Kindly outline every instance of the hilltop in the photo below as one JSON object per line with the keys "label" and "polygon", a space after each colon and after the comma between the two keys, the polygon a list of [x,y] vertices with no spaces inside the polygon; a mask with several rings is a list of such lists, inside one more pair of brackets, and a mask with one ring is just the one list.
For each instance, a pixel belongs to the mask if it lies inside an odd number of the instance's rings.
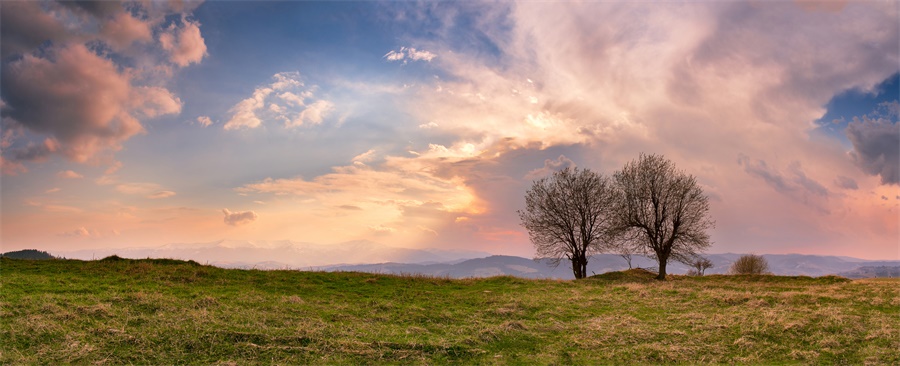
{"label": "hilltop", "polygon": [[26,249],[24,250],[13,251],[2,253],[0,253],[0,257],[16,259],[44,260],[49,259],[57,259],[52,255],[45,251],[41,251],[34,249]]}
{"label": "hilltop", "polygon": [[219,364],[283,363],[288,364],[458,363],[466,364],[741,363],[799,363],[900,364],[900,303],[896,291],[898,280],[849,280],[837,277],[724,276],[676,277],[664,282],[649,280],[641,270],[610,273],[578,281],[532,280],[506,276],[457,280],[424,276],[403,276],[348,272],[322,272],[234,270],[169,259],[134,260],[111,258],[98,261],[57,260],[53,261],[0,260],[0,339],[0,363]]}

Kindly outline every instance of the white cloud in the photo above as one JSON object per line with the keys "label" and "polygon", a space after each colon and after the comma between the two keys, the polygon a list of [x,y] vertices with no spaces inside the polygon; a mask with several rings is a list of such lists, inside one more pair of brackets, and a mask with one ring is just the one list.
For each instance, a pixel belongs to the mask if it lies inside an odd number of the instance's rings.
{"label": "white cloud", "polygon": [[376,151],[377,150],[371,149],[354,157],[350,160],[354,163],[368,163],[373,161],[375,157]]}
{"label": "white cloud", "polygon": [[291,122],[286,124],[286,127],[297,127],[306,124],[311,124],[316,125],[321,124],[326,116],[334,110],[334,104],[326,100],[318,100],[311,104],[305,109]]}
{"label": "white cloud", "polygon": [[251,211],[245,211],[231,212],[226,208],[221,211],[224,215],[224,223],[231,226],[237,226],[241,225],[248,224],[256,220],[258,216],[255,212]]}
{"label": "white cloud", "polygon": [[402,47],[398,50],[392,50],[383,56],[388,62],[401,61],[405,64],[409,61],[424,61],[429,62],[433,60],[437,55],[431,52],[410,47]]}
{"label": "white cloud", "polygon": [[[232,118],[224,125],[224,129],[229,130],[261,127],[263,119],[283,121],[286,128],[310,124],[314,125],[322,123],[329,113],[334,110],[334,105],[329,101],[320,99],[307,104],[307,100],[313,98],[313,90],[318,88],[314,85],[304,90],[305,85],[300,79],[299,72],[284,72],[273,75],[273,83],[256,88],[252,96],[240,102],[231,109]],[[268,101],[274,96],[285,102],[285,106]]]}
{"label": "white cloud", "polygon": [[291,92],[285,92],[278,95],[278,97],[287,102],[292,104],[296,106],[305,106],[304,99],[311,96],[311,92],[305,92],[301,94],[303,95],[298,95]]}
{"label": "white cloud", "polygon": [[231,119],[222,127],[226,130],[231,130],[245,128],[256,128],[260,126],[262,122],[255,112],[265,107],[265,98],[274,91],[269,87],[262,87],[256,89],[251,97],[243,100],[236,105],[230,110],[233,114]]}
{"label": "white cloud", "polygon": [[418,127],[421,129],[428,129],[435,128],[439,126],[436,122],[432,121],[431,122],[424,124],[420,124]]}

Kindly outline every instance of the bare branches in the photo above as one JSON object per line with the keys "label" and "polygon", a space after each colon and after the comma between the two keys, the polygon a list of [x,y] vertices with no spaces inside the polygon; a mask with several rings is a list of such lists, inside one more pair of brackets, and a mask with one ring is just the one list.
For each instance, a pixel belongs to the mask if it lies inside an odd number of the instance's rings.
{"label": "bare branches", "polygon": [[529,237],[535,246],[537,257],[550,258],[556,265],[564,258],[571,261],[576,279],[586,277],[587,258],[606,249],[608,245],[617,194],[609,179],[592,171],[567,168],[556,172],[552,176],[535,181],[526,194],[526,210],[518,212],[523,226],[529,231]]}
{"label": "bare branches", "polygon": [[646,155],[642,154],[639,158],[626,164],[621,171],[615,173],[614,178],[622,194],[617,216],[619,230],[625,233],[625,240],[634,245],[644,247],[659,260],[659,279],[664,279],[666,274],[666,264],[670,258],[687,263],[710,245],[710,238],[706,231],[716,224],[709,217],[709,207],[708,200],[694,177],[677,170],[672,162],[659,155]]}
{"label": "bare branches", "polygon": [[[526,194],[526,210],[519,213],[522,224],[528,231],[538,257],[550,258],[557,265],[564,257],[572,262],[575,278],[583,278],[586,274],[587,259],[593,254],[615,249],[628,261],[631,254],[644,254],[657,259],[659,263],[659,279],[665,279],[667,261],[673,260],[692,265],[700,258],[698,254],[710,246],[709,230],[716,224],[710,218],[708,200],[694,177],[676,169],[674,164],[661,155],[643,155],[628,163],[610,179],[589,170],[567,169],[555,172],[552,176],[535,181]],[[707,268],[697,268],[700,273]]]}

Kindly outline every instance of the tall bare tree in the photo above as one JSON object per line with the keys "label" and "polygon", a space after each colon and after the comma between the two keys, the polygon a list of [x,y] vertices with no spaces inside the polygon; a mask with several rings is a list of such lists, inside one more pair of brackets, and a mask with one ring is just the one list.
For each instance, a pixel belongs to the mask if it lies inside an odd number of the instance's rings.
{"label": "tall bare tree", "polygon": [[526,209],[518,212],[522,225],[528,230],[530,238],[535,247],[537,256],[551,259],[553,264],[558,265],[564,258],[570,261],[575,278],[584,278],[587,274],[586,267],[590,256],[607,249],[613,213],[616,206],[617,193],[610,179],[592,171],[566,168],[534,182],[526,194]]}
{"label": "tall bare tree", "polygon": [[687,264],[701,251],[709,247],[710,239],[706,231],[716,224],[709,218],[709,207],[708,200],[694,177],[676,169],[674,163],[660,155],[649,155],[641,154],[639,158],[628,163],[619,171],[613,175],[622,195],[617,213],[617,226],[622,231],[624,241],[643,248],[651,257],[655,257],[659,263],[657,279],[665,279],[667,262],[671,259]]}

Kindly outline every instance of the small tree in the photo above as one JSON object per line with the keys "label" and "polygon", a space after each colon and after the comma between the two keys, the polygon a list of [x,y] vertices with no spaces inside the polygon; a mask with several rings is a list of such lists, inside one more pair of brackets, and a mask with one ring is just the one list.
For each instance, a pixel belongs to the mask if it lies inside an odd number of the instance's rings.
{"label": "small tree", "polygon": [[632,269],[632,255],[630,252],[626,251],[623,252],[618,255],[620,256],[626,260],[627,264],[629,269]]}
{"label": "small tree", "polygon": [[640,246],[659,263],[657,279],[662,280],[666,278],[666,266],[670,258],[686,264],[699,252],[710,246],[710,239],[706,231],[716,225],[709,217],[709,207],[708,200],[694,177],[677,170],[672,162],[659,155],[647,155],[642,154],[639,158],[629,163],[614,175],[617,184],[623,195],[619,207],[616,211],[617,227],[623,235],[623,241]]}
{"label": "small tree", "polygon": [[756,275],[769,273],[769,269],[768,264],[765,258],[758,255],[748,254],[740,257],[731,265],[729,272],[732,274],[752,274]]}
{"label": "small tree", "polygon": [[705,274],[705,270],[714,267],[714,264],[708,259],[704,257],[698,256],[689,264],[693,267],[692,271],[695,275],[699,276],[703,276]]}
{"label": "small tree", "polygon": [[609,238],[613,212],[617,195],[613,185],[608,178],[586,169],[582,170],[566,168],[534,182],[526,194],[526,210],[518,212],[522,225],[528,230],[530,239],[535,247],[537,256],[551,259],[553,265],[558,265],[564,257],[571,262],[574,276],[578,279],[586,277],[587,273],[586,265],[590,256],[606,249]]}

